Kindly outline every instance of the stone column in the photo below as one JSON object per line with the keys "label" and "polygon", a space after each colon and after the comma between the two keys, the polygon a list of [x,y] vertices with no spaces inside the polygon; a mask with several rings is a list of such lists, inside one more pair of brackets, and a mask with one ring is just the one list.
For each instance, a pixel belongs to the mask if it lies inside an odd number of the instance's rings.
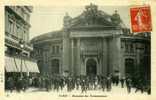
{"label": "stone column", "polygon": [[108,39],[104,38],[103,38],[102,42],[103,40],[102,47],[102,75],[107,76],[107,71],[108,63],[107,65],[108,61],[108,59],[107,61],[108,57],[107,55],[109,52],[107,50],[108,46],[107,48],[108,44],[107,46],[107,40]]}
{"label": "stone column", "polygon": [[120,79],[122,75],[123,76],[124,71],[122,61],[123,56],[122,55],[121,42],[121,37],[119,37],[121,36],[117,37],[117,41],[118,53],[117,57],[118,61],[117,65],[118,64],[119,75]]}
{"label": "stone column", "polygon": [[136,51],[136,64],[138,71],[137,69],[138,73],[140,73],[140,62],[141,64],[140,59],[140,50],[138,48]]}
{"label": "stone column", "polygon": [[85,75],[85,57],[83,51],[79,51],[81,52],[80,65],[80,75]]}
{"label": "stone column", "polygon": [[71,46],[69,36],[69,32],[68,31],[64,31],[63,36],[63,44],[62,48],[63,46],[62,53],[62,70],[63,72],[68,71],[69,72],[68,75],[70,73],[71,69],[71,60],[70,62],[71,56],[70,50]]}
{"label": "stone column", "polygon": [[75,40],[71,39],[71,62],[72,60],[71,69],[71,73],[73,76],[74,72],[74,66],[75,68],[74,61],[74,41]]}
{"label": "stone column", "polygon": [[60,57],[60,74],[63,75],[64,71],[63,73],[63,69],[62,66],[63,68],[62,63],[62,59]]}
{"label": "stone column", "polygon": [[78,38],[77,41],[77,65],[76,63],[77,67],[76,69],[77,71],[77,75],[80,75],[81,68],[79,67],[81,67],[80,54],[80,38]]}
{"label": "stone column", "polygon": [[[84,51],[81,51],[82,54],[81,55],[80,62],[81,60],[80,69],[80,75],[86,75],[85,68],[86,66],[85,65],[86,59],[84,55]],[[81,46],[82,46],[82,45],[81,44]]]}
{"label": "stone column", "polygon": [[107,69],[106,73],[107,77],[110,73],[110,63],[113,63],[111,62],[110,61],[110,56],[112,53],[110,50],[110,39],[108,37],[106,40],[107,45],[106,50],[107,48],[107,55],[106,53],[107,58],[107,62],[106,66],[107,64],[106,71]]}
{"label": "stone column", "polygon": [[110,50],[112,54],[110,55],[112,56],[110,60],[112,61],[111,68],[110,72],[113,74],[115,74],[116,69],[118,71],[119,71],[120,74],[122,69],[121,68],[121,50],[120,52],[121,48],[120,37],[118,36],[113,36],[112,39],[111,44],[111,48],[110,49],[112,50]]}

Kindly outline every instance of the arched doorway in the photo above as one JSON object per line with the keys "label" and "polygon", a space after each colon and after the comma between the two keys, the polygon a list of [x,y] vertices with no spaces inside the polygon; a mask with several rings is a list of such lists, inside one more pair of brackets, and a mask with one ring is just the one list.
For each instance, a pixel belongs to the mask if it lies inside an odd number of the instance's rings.
{"label": "arched doorway", "polygon": [[97,73],[97,64],[95,60],[93,59],[88,59],[86,63],[86,75],[91,76],[92,75],[96,75]]}
{"label": "arched doorway", "polygon": [[54,59],[51,61],[51,65],[52,69],[51,69],[53,74],[59,74],[59,60],[58,59]]}
{"label": "arched doorway", "polygon": [[129,59],[125,59],[125,71],[126,75],[128,75],[133,76],[133,75],[135,71],[134,66],[134,59],[128,58]]}

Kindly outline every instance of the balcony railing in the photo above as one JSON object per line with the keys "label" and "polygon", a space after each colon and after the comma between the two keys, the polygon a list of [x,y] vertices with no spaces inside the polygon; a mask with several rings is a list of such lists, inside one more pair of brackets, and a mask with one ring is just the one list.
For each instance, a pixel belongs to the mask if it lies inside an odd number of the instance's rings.
{"label": "balcony railing", "polygon": [[11,55],[6,53],[5,55],[15,58],[21,59],[22,57],[23,60],[27,60],[31,61],[36,62],[37,60],[31,57],[22,55],[23,54],[18,55],[20,54],[16,55],[18,54],[11,54]]}
{"label": "balcony railing", "polygon": [[[18,48],[20,48],[20,46],[19,41],[22,39],[13,34],[11,34],[7,32],[5,34],[5,39],[9,40],[9,41],[13,42],[18,45]],[[25,48],[31,50],[33,50],[33,48],[32,44],[31,44],[28,42],[25,43]]]}

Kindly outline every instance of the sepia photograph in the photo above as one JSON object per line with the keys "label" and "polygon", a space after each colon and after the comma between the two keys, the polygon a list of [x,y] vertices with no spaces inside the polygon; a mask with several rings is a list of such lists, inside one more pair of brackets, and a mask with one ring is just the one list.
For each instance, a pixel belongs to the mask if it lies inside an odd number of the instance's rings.
{"label": "sepia photograph", "polygon": [[137,6],[133,7],[127,6],[103,6],[92,3],[88,3],[87,5],[82,6],[38,6],[16,5],[8,5],[4,6],[5,28],[5,56],[4,58],[5,62],[4,66],[5,84],[5,97],[18,97],[21,95],[29,96],[36,95],[34,96],[45,95],[46,97],[53,96],[62,98],[71,97],[103,97],[105,98],[113,94],[118,95],[151,95],[151,37],[152,31],[150,6]]}

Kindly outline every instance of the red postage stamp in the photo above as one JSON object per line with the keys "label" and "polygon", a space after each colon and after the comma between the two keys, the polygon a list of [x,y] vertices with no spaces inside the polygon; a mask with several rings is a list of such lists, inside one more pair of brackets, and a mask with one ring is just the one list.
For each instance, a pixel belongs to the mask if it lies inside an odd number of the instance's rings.
{"label": "red postage stamp", "polygon": [[143,6],[139,7],[134,7],[130,8],[131,23],[132,32],[148,32],[152,31],[151,18],[151,13],[150,6]]}

